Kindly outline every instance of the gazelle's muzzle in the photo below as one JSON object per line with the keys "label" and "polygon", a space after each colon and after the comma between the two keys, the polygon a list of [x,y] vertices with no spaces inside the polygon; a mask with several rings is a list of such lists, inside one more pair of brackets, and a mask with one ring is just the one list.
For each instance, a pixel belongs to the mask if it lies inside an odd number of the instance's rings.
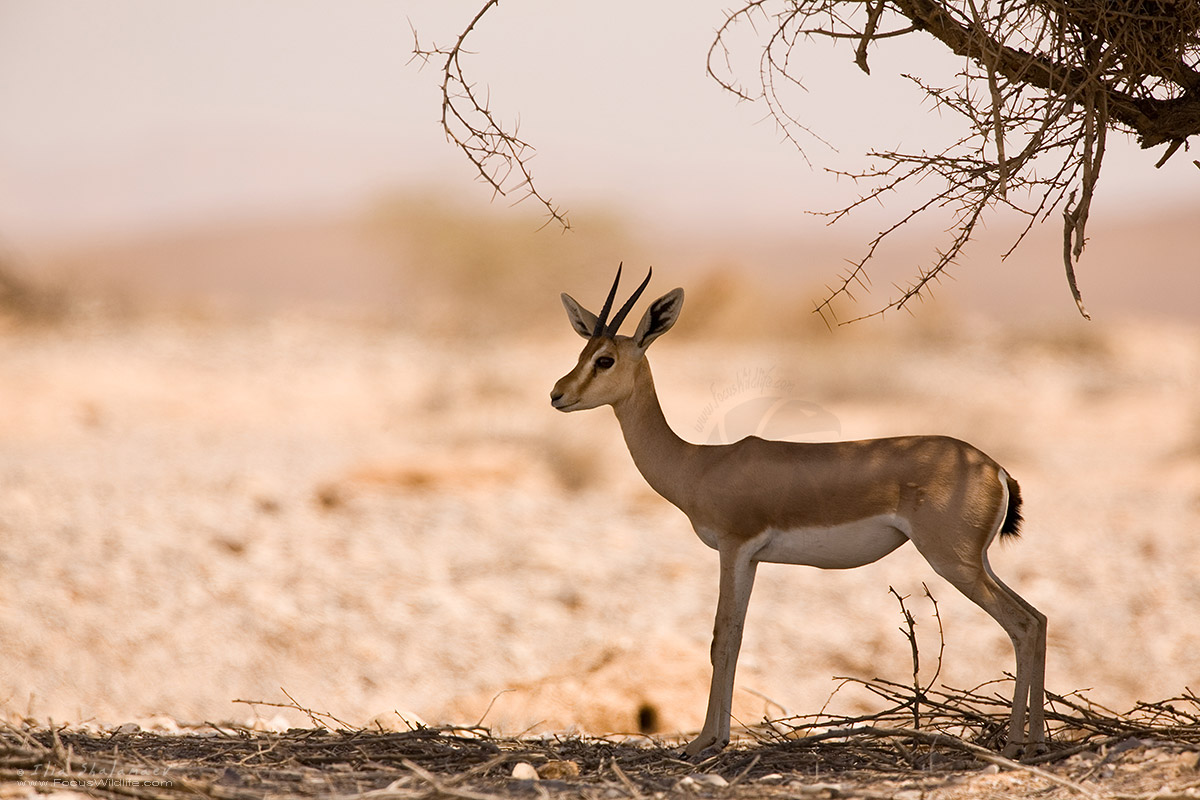
{"label": "gazelle's muzzle", "polygon": [[562,412],[575,410],[579,402],[579,392],[573,388],[574,381],[572,379],[576,371],[572,371],[557,381],[550,394],[551,405]]}

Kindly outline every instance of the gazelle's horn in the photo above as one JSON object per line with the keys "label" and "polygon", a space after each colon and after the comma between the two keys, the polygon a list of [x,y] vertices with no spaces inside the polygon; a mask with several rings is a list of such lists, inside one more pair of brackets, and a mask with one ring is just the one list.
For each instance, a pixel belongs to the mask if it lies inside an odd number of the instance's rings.
{"label": "gazelle's horn", "polygon": [[623,262],[621,262],[618,267],[615,279],[613,284],[595,325],[592,336],[594,338],[600,336],[605,330],[606,321],[614,300],[620,279]]}
{"label": "gazelle's horn", "polygon": [[605,329],[605,333],[610,336],[615,336],[620,326],[650,281],[652,273],[652,268],[650,268],[646,277],[629,299],[625,303]]}

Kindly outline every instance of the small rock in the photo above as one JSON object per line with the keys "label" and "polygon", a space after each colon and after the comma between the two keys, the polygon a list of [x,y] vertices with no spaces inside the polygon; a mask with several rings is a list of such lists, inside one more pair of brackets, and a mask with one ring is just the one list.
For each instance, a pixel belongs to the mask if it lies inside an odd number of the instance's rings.
{"label": "small rock", "polygon": [[528,762],[518,762],[513,768],[511,775],[512,778],[518,780],[539,780],[539,775],[536,769]]}
{"label": "small rock", "polygon": [[253,717],[245,723],[246,727],[256,731],[281,733],[285,732],[292,727],[287,718],[281,714],[277,714],[268,719],[258,716]]}
{"label": "small rock", "polygon": [[177,721],[173,718],[163,714],[159,714],[148,718],[141,722],[142,729],[158,733],[180,733],[184,727]]}
{"label": "small rock", "polygon": [[1123,752],[1145,747],[1147,743],[1136,737],[1130,737],[1109,747],[1106,754],[1106,758],[1110,759]]}
{"label": "small rock", "polygon": [[1099,753],[1092,751],[1084,751],[1071,756],[1066,763],[1076,766],[1090,766],[1103,758]]}
{"label": "small rock", "polygon": [[333,483],[326,483],[316,487],[314,491],[314,499],[318,507],[324,511],[335,511],[345,506],[349,499],[348,495],[345,489]]}
{"label": "small rock", "polygon": [[580,774],[580,769],[578,763],[570,760],[550,760],[537,769],[537,773],[541,778],[549,780],[562,780],[578,778]]}
{"label": "small rock", "polygon": [[226,767],[221,776],[217,779],[217,783],[222,786],[233,787],[242,786],[243,780],[241,776],[237,771],[230,767]]}
{"label": "small rock", "polygon": [[717,774],[703,773],[694,773],[688,775],[680,781],[680,785],[694,788],[699,786],[714,788],[720,788],[728,786],[728,782],[721,776]]}

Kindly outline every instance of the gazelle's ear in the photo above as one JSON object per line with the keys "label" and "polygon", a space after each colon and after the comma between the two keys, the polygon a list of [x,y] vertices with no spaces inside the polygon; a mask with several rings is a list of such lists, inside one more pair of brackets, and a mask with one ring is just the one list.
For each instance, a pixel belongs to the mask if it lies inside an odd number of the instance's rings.
{"label": "gazelle's ear", "polygon": [[684,292],[682,288],[676,288],[653,302],[642,317],[633,338],[636,345],[643,350],[655,339],[670,329],[676,321],[680,313],[684,297]]}
{"label": "gazelle's ear", "polygon": [[568,294],[562,293],[561,300],[574,330],[585,339],[591,339],[593,335],[598,318],[592,313],[584,308]]}

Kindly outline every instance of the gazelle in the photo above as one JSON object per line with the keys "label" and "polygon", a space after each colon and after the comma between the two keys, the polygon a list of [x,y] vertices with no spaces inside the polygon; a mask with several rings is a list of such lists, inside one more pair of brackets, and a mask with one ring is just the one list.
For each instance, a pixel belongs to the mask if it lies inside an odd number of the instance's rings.
{"label": "gazelle", "polygon": [[1011,756],[1044,748],[1044,681],[1046,618],[993,574],[986,553],[994,538],[1018,536],[1020,497],[1018,484],[999,464],[972,445],[944,436],[916,436],[830,443],[780,442],[751,436],[729,445],[694,445],[679,438],[668,425],[658,400],[645,352],[650,344],[674,325],[685,297],[679,287],[651,303],[631,337],[617,334],[619,327],[649,282],[650,274],[609,322],[608,318],[620,279],[620,268],[598,318],[564,292],[562,300],[574,330],[587,341],[574,368],[556,383],[551,394],[552,407],[565,412],[612,405],[634,463],[651,487],[685,513],[702,542],[719,552],[720,579],[711,655],[713,672],[704,726],[684,750],[689,757],[728,744],[735,667],[758,562],[808,565],[824,569],[847,569],[873,563],[910,540],[936,572],[993,617],[1011,638],[1016,657],[1015,690],[1005,752]]}

